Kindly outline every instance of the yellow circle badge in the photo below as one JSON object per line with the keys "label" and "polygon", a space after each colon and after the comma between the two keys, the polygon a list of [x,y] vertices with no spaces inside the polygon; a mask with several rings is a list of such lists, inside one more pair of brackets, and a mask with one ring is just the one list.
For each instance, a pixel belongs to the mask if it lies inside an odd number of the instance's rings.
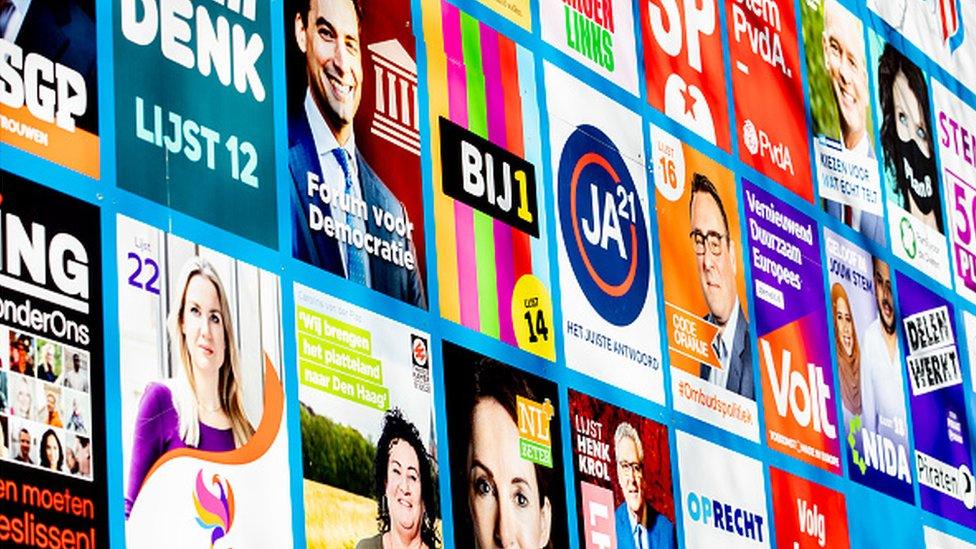
{"label": "yellow circle badge", "polygon": [[543,357],[551,361],[555,361],[555,331],[552,324],[553,318],[553,310],[551,298],[546,287],[539,278],[531,274],[526,274],[519,278],[514,288],[512,299],[512,320],[516,338],[519,348]]}

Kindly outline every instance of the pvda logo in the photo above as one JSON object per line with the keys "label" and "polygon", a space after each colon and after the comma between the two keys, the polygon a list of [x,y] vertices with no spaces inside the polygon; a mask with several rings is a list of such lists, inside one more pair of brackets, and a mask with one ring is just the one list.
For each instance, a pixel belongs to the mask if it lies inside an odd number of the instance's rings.
{"label": "pvda logo", "polygon": [[600,130],[590,125],[580,125],[568,138],[560,157],[557,185],[561,232],[572,269],[588,301],[603,318],[614,325],[623,326],[633,322],[643,309],[649,285],[649,253],[647,225],[636,187],[624,160],[610,138]]}

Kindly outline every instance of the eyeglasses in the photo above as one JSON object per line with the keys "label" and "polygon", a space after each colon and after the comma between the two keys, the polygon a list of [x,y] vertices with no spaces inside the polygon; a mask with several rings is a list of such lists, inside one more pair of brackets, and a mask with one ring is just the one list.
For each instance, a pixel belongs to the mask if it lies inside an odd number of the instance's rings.
{"label": "eyeglasses", "polygon": [[721,254],[723,250],[722,245],[724,239],[728,238],[728,235],[709,230],[707,233],[703,233],[699,230],[695,228],[689,235],[693,242],[696,255],[700,256],[705,254],[706,243],[710,253],[716,256]]}
{"label": "eyeglasses", "polygon": [[643,475],[642,464],[639,462],[618,461],[617,465],[620,470],[621,476],[630,476],[632,479]]}

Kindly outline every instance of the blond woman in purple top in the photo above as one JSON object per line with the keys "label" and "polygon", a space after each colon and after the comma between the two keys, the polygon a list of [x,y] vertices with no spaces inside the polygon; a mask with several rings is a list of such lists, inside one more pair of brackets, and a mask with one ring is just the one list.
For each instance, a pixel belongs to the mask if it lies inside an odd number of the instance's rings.
{"label": "blond woman in purple top", "polygon": [[175,293],[167,324],[174,357],[178,360],[175,377],[164,383],[150,383],[144,392],[135,425],[132,456],[125,506],[126,518],[130,512],[147,474],[159,458],[170,450],[189,447],[207,451],[229,451],[244,445],[256,431],[244,412],[238,351],[227,295],[216,271],[204,258],[193,257],[183,267],[180,277],[179,293]]}

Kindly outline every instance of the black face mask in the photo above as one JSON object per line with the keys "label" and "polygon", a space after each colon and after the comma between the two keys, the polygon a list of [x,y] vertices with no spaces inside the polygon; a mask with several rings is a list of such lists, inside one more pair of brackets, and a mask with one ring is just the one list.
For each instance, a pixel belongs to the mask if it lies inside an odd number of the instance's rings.
{"label": "black face mask", "polygon": [[936,193],[936,173],[934,159],[925,157],[915,140],[905,142],[898,140],[895,153],[895,165],[898,179],[908,191],[912,199],[924,216],[931,213],[937,205],[938,197]]}

